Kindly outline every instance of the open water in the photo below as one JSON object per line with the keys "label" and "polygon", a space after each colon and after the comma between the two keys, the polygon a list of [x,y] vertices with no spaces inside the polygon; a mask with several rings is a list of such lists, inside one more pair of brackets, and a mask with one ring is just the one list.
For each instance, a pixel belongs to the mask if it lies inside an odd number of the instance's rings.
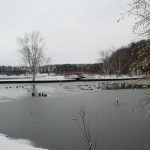
{"label": "open water", "polygon": [[[11,138],[18,139],[29,139],[35,147],[45,148],[51,150],[86,150],[86,145],[81,131],[77,123],[76,119],[79,119],[80,108],[84,105],[86,113],[86,120],[92,137],[95,137],[97,130],[97,119],[99,126],[99,133],[97,143],[97,150],[150,150],[150,115],[149,90],[143,89],[106,90],[96,89],[102,83],[96,82],[77,82],[75,83],[64,83],[36,84],[35,89],[37,93],[44,93],[48,95],[45,97],[38,97],[40,96],[32,97],[31,94],[33,88],[32,84],[0,84],[0,133],[7,135]],[[119,103],[115,102],[118,98]],[[80,121],[80,125],[82,125]]]}

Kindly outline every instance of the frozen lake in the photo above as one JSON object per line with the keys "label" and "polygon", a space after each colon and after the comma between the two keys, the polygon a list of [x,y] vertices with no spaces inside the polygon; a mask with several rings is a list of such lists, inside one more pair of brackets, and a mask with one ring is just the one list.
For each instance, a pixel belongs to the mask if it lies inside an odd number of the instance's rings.
{"label": "frozen lake", "polygon": [[[51,150],[84,150],[85,146],[80,129],[72,118],[79,116],[80,107],[84,105],[86,110],[87,120],[91,131],[94,135],[95,131],[96,118],[98,117],[100,127],[97,148],[99,150],[150,150],[150,105],[148,99],[148,94],[149,90],[143,89],[121,90],[103,90],[95,88],[99,85],[99,82],[77,82],[73,83],[65,83],[61,84],[56,83],[42,84],[36,84],[36,88],[37,92],[43,92],[47,94],[47,97],[31,97],[32,84],[0,84],[0,133],[6,135],[14,139],[26,139],[32,142],[35,147],[48,149]],[[119,98],[119,104],[116,103],[116,98]]]}

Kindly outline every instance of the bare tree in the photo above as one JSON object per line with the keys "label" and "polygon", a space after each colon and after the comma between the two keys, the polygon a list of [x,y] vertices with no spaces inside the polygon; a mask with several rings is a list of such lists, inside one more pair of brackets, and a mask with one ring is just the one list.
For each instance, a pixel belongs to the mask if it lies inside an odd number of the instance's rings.
{"label": "bare tree", "polygon": [[32,80],[35,81],[36,75],[38,71],[40,65],[46,60],[45,55],[45,45],[44,40],[40,32],[36,31],[33,31],[33,32],[29,34],[25,33],[23,37],[19,37],[18,39],[19,49],[20,54],[21,54],[24,61],[30,68],[30,71],[32,75]]}
{"label": "bare tree", "polygon": [[93,134],[91,132],[90,127],[86,120],[86,115],[85,106],[83,106],[85,105],[81,106],[79,115],[79,119],[72,119],[77,122],[78,127],[79,127],[81,132],[84,139],[84,140],[87,150],[96,150],[97,146],[98,137],[99,133],[99,124],[98,119],[96,120],[97,126],[96,133],[94,137]]}
{"label": "bare tree", "polygon": [[115,53],[116,55],[115,51],[114,54],[113,52],[110,58],[111,60],[112,67],[113,69],[112,68],[113,73],[117,73],[117,76],[120,76],[121,70],[122,65],[121,67],[122,56],[120,51],[119,50],[116,56]]}
{"label": "bare tree", "polygon": [[108,74],[106,75],[110,74],[112,67],[112,63],[110,59],[109,59],[112,53],[112,52],[111,48],[110,50],[103,51],[99,51],[99,62],[103,64],[103,70],[104,74]]}

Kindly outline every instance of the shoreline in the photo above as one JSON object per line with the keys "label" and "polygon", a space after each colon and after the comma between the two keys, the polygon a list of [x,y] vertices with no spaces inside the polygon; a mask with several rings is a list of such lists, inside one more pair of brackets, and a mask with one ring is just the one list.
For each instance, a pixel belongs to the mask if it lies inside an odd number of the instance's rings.
{"label": "shoreline", "polygon": [[66,80],[68,79],[64,80],[34,80],[36,81],[28,80],[22,80],[24,79],[16,80],[0,80],[0,84],[15,83],[58,83],[73,82],[87,82],[102,81],[121,81],[125,80],[128,81],[142,79],[146,79],[144,78],[139,78],[135,77],[137,78],[108,78],[104,79],[106,78],[94,79],[72,79]]}

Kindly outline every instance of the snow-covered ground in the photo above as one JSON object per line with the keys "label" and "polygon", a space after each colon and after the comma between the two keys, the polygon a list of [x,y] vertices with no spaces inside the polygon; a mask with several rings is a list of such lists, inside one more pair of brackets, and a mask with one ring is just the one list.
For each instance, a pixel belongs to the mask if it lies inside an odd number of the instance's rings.
{"label": "snow-covered ground", "polygon": [[36,148],[31,145],[31,144],[32,143],[27,140],[17,140],[11,139],[1,134],[0,135],[0,149],[3,150],[45,150],[47,149]]}
{"label": "snow-covered ground", "polygon": [[[31,75],[24,75],[16,76],[14,75],[10,76],[4,75],[0,75],[0,81],[9,81],[7,80],[12,81],[28,81],[32,80],[32,79]],[[65,80],[65,77],[60,75],[55,76],[57,75],[40,74],[37,74],[36,79],[37,80]]]}
{"label": "snow-covered ground", "polygon": [[[79,76],[75,75],[66,76],[60,75],[56,75],[52,74],[54,75],[42,74],[37,74],[36,79],[37,80],[69,80],[77,78]],[[119,76],[113,75],[102,75],[96,74],[94,75],[84,74],[82,75],[86,78],[84,79],[117,79],[124,78],[122,79],[129,78],[137,78],[141,76],[136,76],[136,75],[131,77],[131,76],[124,75],[117,77]],[[0,81],[28,81],[32,80],[31,75],[24,75],[16,76],[14,75],[10,76],[4,75],[0,75]]]}
{"label": "snow-covered ground", "polygon": [[97,74],[93,75],[89,75],[85,74],[84,77],[85,75],[86,79],[120,79],[133,78],[137,78],[141,77],[137,75],[131,76],[133,77],[126,75],[117,76],[115,75],[101,75]]}

